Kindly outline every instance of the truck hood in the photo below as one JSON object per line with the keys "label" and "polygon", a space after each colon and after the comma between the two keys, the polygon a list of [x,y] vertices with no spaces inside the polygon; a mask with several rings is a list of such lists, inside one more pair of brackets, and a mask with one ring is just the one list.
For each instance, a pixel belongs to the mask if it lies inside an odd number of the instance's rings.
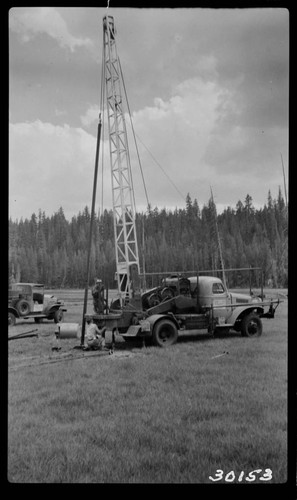
{"label": "truck hood", "polygon": [[230,293],[231,301],[232,304],[238,304],[243,303],[241,304],[251,303],[255,303],[261,302],[261,299],[259,297],[255,296],[251,296],[246,294],[234,293]]}
{"label": "truck hood", "polygon": [[48,301],[50,300],[55,301],[57,301],[57,297],[53,295],[48,294],[44,294],[44,298]]}
{"label": "truck hood", "polygon": [[44,295],[44,304],[52,304],[52,303],[64,305],[64,302],[56,297],[55,295],[45,294]]}

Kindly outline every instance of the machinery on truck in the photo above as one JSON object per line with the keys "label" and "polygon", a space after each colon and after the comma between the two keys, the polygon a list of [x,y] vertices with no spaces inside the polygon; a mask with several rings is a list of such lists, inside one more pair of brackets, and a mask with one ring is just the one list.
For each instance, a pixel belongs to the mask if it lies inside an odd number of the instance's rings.
{"label": "machinery on truck", "polygon": [[264,301],[263,293],[259,296],[230,293],[227,289],[225,280],[214,276],[203,276],[197,272],[188,277],[185,273],[177,273],[162,278],[157,286],[147,291],[141,290],[141,281],[135,220],[135,207],[133,186],[122,92],[125,88],[120,63],[117,52],[115,37],[116,32],[113,17],[106,15],[103,19],[103,50],[102,79],[104,87],[102,94],[106,99],[112,190],[116,263],[117,273],[118,296],[102,314],[84,314],[84,322],[91,317],[100,328],[104,326],[114,334],[118,333],[127,340],[132,339],[152,340],[155,345],[163,347],[171,345],[176,342],[179,332],[206,332],[213,334],[221,330],[227,331],[231,329],[241,332],[242,336],[253,337],[262,335],[262,318],[273,318],[279,300]]}

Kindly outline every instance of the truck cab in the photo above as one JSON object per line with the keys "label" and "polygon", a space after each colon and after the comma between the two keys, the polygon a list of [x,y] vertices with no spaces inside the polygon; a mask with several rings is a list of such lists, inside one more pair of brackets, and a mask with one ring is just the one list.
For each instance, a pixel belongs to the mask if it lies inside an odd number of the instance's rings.
{"label": "truck cab", "polygon": [[[231,297],[223,283],[219,278],[215,277],[203,276],[199,276],[199,291],[197,292],[199,295],[199,303],[202,311],[213,307],[213,316],[218,319],[219,324],[225,323],[227,319],[230,315],[232,311],[230,305],[231,301]],[[191,288],[197,287],[197,277],[190,277],[189,279],[191,283]]]}
{"label": "truck cab", "polygon": [[[214,318],[217,318],[218,325],[222,326],[227,324],[234,323],[234,316],[238,315],[241,309],[240,308],[246,309],[249,304],[253,309],[255,304],[260,304],[261,300],[259,297],[247,294],[233,293],[229,292],[220,278],[208,276],[199,276],[199,303],[202,310],[212,308]],[[197,277],[190,277],[189,280],[191,284],[191,289],[195,292],[197,285]]]}

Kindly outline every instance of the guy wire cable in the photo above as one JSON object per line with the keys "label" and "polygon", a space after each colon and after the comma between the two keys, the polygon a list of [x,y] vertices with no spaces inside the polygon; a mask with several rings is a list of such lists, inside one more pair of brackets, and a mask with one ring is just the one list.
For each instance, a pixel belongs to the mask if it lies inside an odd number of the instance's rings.
{"label": "guy wire cable", "polygon": [[[125,96],[127,105],[128,112],[130,120],[135,145],[139,164],[143,183],[147,202],[147,206],[151,205],[150,204],[149,202],[147,190],[142,167],[138,148],[135,134],[132,120],[130,108],[127,95],[126,88],[124,80],[121,66],[120,59],[118,59],[119,61],[119,65],[122,79]],[[133,178],[132,180],[132,188],[133,186]],[[133,190],[133,197],[134,195],[134,188]],[[135,199],[134,201],[134,206],[135,204]]]}
{"label": "guy wire cable", "polygon": [[137,134],[138,139],[145,148],[150,155],[151,157],[154,161],[157,164],[164,174],[168,179],[179,194],[182,197],[183,201],[186,201],[186,198],[177,187],[170,177],[165,171],[163,168],[153,155],[148,148],[139,137]]}
{"label": "guy wire cable", "polygon": [[185,202],[186,198],[177,187],[170,177],[165,171],[160,164],[154,157],[150,151],[147,147],[135,132],[134,129],[130,111],[129,104],[126,91],[125,84],[123,77],[122,72],[120,61],[119,61],[122,78],[127,105],[128,110],[133,134],[137,152],[139,164],[140,165],[141,173],[146,194],[147,203],[149,204],[145,182],[141,163],[137,144],[136,137],[138,138],[138,139],[148,152],[153,160],[157,164],[164,174],[168,179]]}

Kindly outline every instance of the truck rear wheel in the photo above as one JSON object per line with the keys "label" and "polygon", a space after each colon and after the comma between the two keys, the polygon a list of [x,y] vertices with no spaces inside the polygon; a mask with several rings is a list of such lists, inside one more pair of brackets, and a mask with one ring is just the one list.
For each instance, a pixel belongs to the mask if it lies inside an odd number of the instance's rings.
{"label": "truck rear wheel", "polygon": [[163,319],[158,322],[155,326],[153,330],[153,341],[154,345],[161,347],[167,347],[173,344],[177,341],[178,333],[177,329],[174,323],[167,319]]}
{"label": "truck rear wheel", "polygon": [[257,337],[261,336],[262,332],[262,322],[260,318],[257,314],[253,313],[251,313],[247,315],[242,319],[241,330],[242,336],[247,337]]}

